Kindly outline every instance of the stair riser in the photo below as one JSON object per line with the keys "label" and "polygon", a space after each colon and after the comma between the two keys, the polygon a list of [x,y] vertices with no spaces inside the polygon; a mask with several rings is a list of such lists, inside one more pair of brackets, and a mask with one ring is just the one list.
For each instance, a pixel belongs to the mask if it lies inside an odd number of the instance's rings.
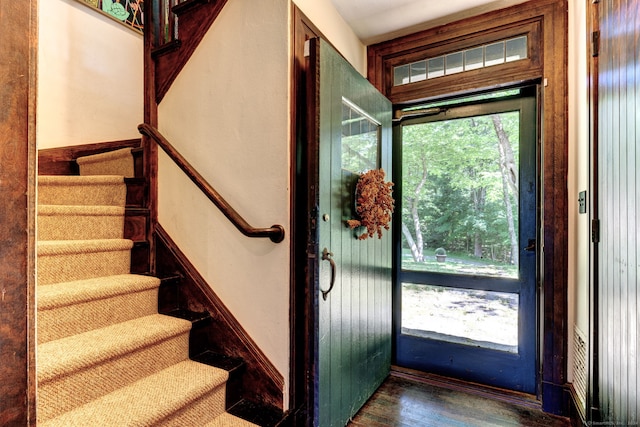
{"label": "stair riser", "polygon": [[47,382],[39,382],[37,399],[39,403],[38,421],[45,421],[118,389],[188,358],[188,331],[173,338],[142,349],[138,351],[129,353],[79,371],[57,376],[54,380]]}
{"label": "stair riser", "polygon": [[38,187],[38,204],[45,205],[56,205],[109,206],[124,206],[126,198],[126,188],[124,181],[120,184],[71,185],[54,185],[40,184]]}
{"label": "stair riser", "polygon": [[133,158],[132,157],[132,150],[129,148],[122,149],[79,158],[77,161],[79,168],[80,175],[117,175],[127,177],[132,177],[135,175]]}
{"label": "stair riser", "polygon": [[102,216],[94,215],[38,215],[38,240],[78,240],[101,239],[119,239],[123,238],[124,223],[124,215],[117,216],[107,215]]}
{"label": "stair riser", "polygon": [[120,251],[97,252],[51,255],[38,255],[38,285],[46,285],[66,281],[80,280],[89,278],[113,275],[126,274],[130,272],[130,267],[131,259],[130,250],[118,250]]}
{"label": "stair riser", "polygon": [[154,289],[102,299],[46,310],[39,309],[37,315],[38,344],[43,343],[92,330],[141,317],[157,313],[158,289]]}
{"label": "stair riser", "polygon": [[133,165],[122,165],[116,160],[113,161],[80,165],[79,167],[80,175],[121,175],[127,177],[133,177],[134,175]]}
{"label": "stair riser", "polygon": [[203,420],[209,420],[225,412],[225,404],[226,384],[223,384],[188,405],[156,425],[165,427],[184,426],[195,426],[202,425]]}

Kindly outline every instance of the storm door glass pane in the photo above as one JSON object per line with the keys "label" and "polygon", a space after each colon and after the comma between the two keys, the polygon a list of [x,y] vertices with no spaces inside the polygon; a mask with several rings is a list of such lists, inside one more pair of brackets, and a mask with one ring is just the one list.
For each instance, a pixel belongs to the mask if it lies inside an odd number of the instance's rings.
{"label": "storm door glass pane", "polygon": [[379,168],[380,124],[375,121],[364,113],[354,104],[343,98],[342,109],[342,134],[341,138],[342,148],[342,169],[347,170],[356,174],[360,174],[369,170]]}
{"label": "storm door glass pane", "polygon": [[520,116],[518,111],[428,122],[403,126],[402,188],[405,195],[402,202],[402,270],[509,278],[518,278],[519,262],[519,142]]}
{"label": "storm door glass pane", "polygon": [[519,297],[517,293],[496,292],[481,290],[472,290],[419,284],[403,283],[402,292],[402,334],[488,348],[515,353],[518,351],[518,313]]}

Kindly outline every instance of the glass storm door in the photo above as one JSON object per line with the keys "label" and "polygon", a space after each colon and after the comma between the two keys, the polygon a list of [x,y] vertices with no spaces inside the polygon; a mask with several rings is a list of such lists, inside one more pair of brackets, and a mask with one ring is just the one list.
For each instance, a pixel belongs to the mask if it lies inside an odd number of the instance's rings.
{"label": "glass storm door", "polygon": [[402,366],[485,384],[531,393],[536,391],[537,306],[536,277],[537,254],[536,245],[537,204],[536,97],[523,97],[516,91],[516,96],[456,106],[441,106],[423,111],[405,112],[400,125],[396,126],[395,170],[401,193],[396,224],[401,220],[397,251],[397,282],[395,294],[396,342],[396,363]]}
{"label": "glass storm door", "polygon": [[[314,112],[316,141],[309,141],[310,168],[318,168],[317,188],[310,185],[310,213],[311,246],[308,251],[310,275],[314,276],[313,305],[316,321],[314,389],[314,425],[323,427],[344,426],[376,390],[389,373],[392,353],[392,243],[391,230],[384,233],[382,238],[357,239],[363,229],[349,229],[346,221],[355,218],[355,186],[360,175],[369,170],[383,168],[391,181],[391,103],[322,39],[314,39],[309,42],[309,104]],[[312,154],[317,149],[317,158]]]}

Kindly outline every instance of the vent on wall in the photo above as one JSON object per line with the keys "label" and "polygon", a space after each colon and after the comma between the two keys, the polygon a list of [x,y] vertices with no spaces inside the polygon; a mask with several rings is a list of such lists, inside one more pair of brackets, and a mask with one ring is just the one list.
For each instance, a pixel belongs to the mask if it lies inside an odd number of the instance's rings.
{"label": "vent on wall", "polygon": [[573,368],[574,380],[573,384],[577,399],[578,399],[577,403],[581,411],[586,411],[587,381],[587,348],[586,341],[581,331],[576,327],[574,327],[574,364]]}

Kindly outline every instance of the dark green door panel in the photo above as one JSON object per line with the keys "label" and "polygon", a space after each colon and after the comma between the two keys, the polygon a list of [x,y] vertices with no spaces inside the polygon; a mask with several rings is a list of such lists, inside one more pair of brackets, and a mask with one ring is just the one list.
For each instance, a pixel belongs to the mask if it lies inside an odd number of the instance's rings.
{"label": "dark green door panel", "polygon": [[346,221],[355,217],[354,192],[359,174],[369,169],[382,167],[391,177],[391,104],[323,40],[313,40],[310,47],[310,61],[317,61],[310,69],[315,70],[313,85],[318,100],[311,100],[317,109],[317,142],[310,141],[310,146],[317,146],[318,176],[317,209],[312,209],[311,229],[317,244],[309,253],[316,263],[317,277],[315,283],[316,336],[315,409],[314,424],[318,426],[344,426],[373,393],[389,373],[391,357],[392,333],[392,315],[391,232],[385,233],[382,239],[357,240],[363,230],[351,230],[346,225]]}

